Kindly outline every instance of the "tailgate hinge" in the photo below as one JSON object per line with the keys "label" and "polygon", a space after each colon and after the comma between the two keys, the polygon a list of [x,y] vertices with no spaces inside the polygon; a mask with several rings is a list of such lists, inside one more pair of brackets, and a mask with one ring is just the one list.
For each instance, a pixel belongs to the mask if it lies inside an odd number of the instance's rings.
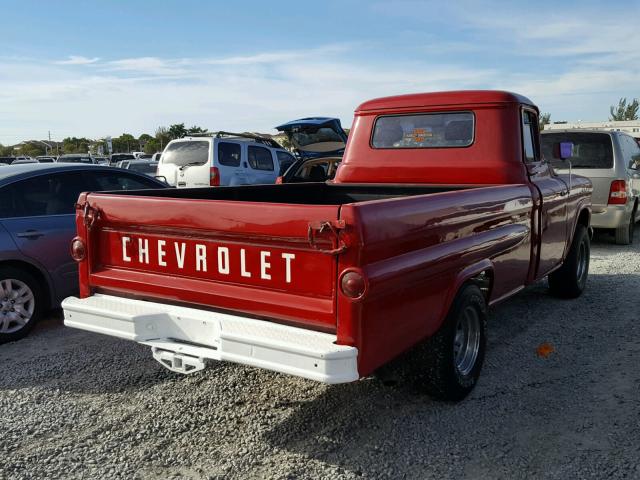
{"label": "tailgate hinge", "polygon": [[87,200],[84,204],[76,204],[75,207],[83,209],[83,218],[84,224],[89,231],[93,227],[94,223],[100,218],[101,212],[99,208],[91,206]]}
{"label": "tailgate hinge", "polygon": [[[311,247],[324,254],[335,255],[342,253],[348,248],[347,244],[340,238],[340,232],[346,228],[346,222],[343,220],[333,220],[329,221],[322,221],[310,222],[308,226],[308,240]],[[320,247],[317,242],[317,237],[326,235],[330,237],[332,248],[330,249],[325,249]]]}

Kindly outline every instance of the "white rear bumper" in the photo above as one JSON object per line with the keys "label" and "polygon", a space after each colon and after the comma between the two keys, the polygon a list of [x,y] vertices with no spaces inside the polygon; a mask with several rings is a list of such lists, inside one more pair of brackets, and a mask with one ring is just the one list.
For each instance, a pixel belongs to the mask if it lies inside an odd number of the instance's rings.
{"label": "white rear bumper", "polygon": [[188,365],[204,365],[204,359],[225,360],[298,376],[326,383],[344,383],[359,379],[357,368],[357,349],[353,347],[336,345],[334,335],[239,316],[165,304],[98,294],[84,299],[69,297],[62,302],[66,326],[132,340],[152,347],[154,357],[170,369],[187,373],[201,368],[182,368],[183,362]]}

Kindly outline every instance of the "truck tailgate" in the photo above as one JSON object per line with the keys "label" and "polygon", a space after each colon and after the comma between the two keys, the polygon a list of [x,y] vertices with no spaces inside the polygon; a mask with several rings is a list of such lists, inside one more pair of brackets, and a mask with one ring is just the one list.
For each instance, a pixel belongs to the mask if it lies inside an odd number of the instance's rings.
{"label": "truck tailgate", "polygon": [[[326,331],[333,331],[336,325],[335,286],[337,263],[336,256],[320,251],[321,243],[312,247],[307,237],[310,225],[338,220],[340,206],[336,205],[304,205],[192,199],[159,199],[139,196],[91,193],[80,195],[76,217],[79,236],[86,240],[88,261],[80,265],[83,288],[80,296],[85,297],[96,291],[179,304],[196,304],[212,309],[236,311]],[[331,249],[330,239],[326,249]]]}

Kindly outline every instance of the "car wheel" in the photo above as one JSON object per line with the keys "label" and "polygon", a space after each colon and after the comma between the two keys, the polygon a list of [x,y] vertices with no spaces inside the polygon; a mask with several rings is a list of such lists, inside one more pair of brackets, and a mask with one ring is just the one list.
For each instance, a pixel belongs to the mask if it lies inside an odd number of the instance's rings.
{"label": "car wheel", "polygon": [[459,291],[443,324],[438,332],[420,347],[420,355],[423,368],[423,373],[419,379],[420,386],[431,396],[437,399],[449,401],[460,401],[470,393],[477,383],[485,356],[487,332],[487,309],[484,295],[476,285],[467,284]]}
{"label": "car wheel", "polygon": [[0,267],[0,344],[18,340],[26,336],[38,320],[43,310],[43,292],[40,283],[28,272],[12,267]]}
{"label": "car wheel", "polygon": [[616,244],[627,245],[633,243],[634,232],[635,226],[635,217],[636,213],[633,210],[628,224],[620,227],[615,230],[615,240]]}
{"label": "car wheel", "polygon": [[590,259],[590,241],[586,227],[582,225],[578,225],[576,229],[570,250],[561,267],[549,275],[548,280],[551,293],[556,296],[563,298],[575,298],[581,295],[585,288],[587,282]]}

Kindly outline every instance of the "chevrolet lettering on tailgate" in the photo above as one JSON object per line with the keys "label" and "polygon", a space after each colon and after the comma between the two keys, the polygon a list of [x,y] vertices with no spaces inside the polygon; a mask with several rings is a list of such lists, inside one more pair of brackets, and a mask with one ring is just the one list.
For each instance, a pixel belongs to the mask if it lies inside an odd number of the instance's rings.
{"label": "chevrolet lettering on tailgate", "polygon": [[284,280],[287,284],[292,282],[291,264],[296,257],[294,253],[284,252],[274,255],[268,250],[259,250],[259,267],[252,271],[247,261],[248,249],[217,245],[210,242],[196,243],[188,243],[184,241],[168,241],[163,239],[135,238],[128,236],[122,236],[121,240],[122,248],[122,262],[127,263],[137,263],[141,265],[149,265],[154,262],[160,267],[170,267],[185,271],[185,265],[190,266],[195,265],[195,271],[216,273],[223,276],[231,274],[232,265],[237,268],[241,277],[247,278],[258,277],[263,280],[272,280],[272,262],[281,262],[284,267]]}

